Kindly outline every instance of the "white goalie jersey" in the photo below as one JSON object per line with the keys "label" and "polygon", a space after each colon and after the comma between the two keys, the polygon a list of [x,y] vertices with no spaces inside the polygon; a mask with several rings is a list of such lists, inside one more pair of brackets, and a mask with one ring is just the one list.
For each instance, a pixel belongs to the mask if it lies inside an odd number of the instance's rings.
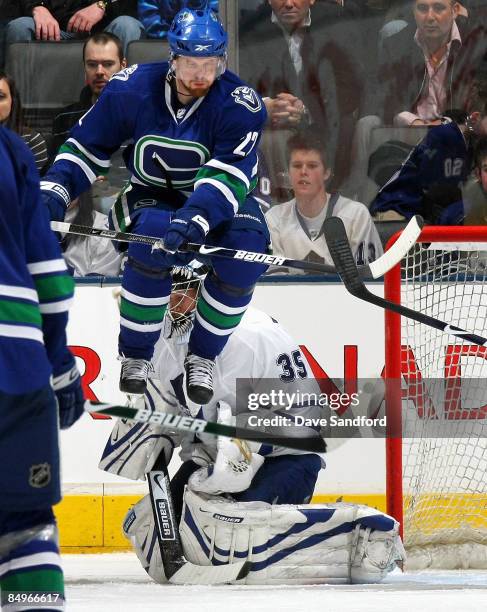
{"label": "white goalie jersey", "polygon": [[[266,214],[266,219],[271,234],[273,254],[299,260],[313,261],[330,265],[334,265],[328,249],[322,228],[316,237],[311,237],[297,211],[296,199],[287,202],[273,206]],[[367,208],[360,203],[339,195],[334,203],[332,215],[341,218],[345,226],[347,236],[357,265],[363,265],[375,260],[383,254],[383,248],[376,228]],[[300,270],[293,270],[293,274],[305,273]]]}
{"label": "white goalie jersey", "polygon": [[[205,406],[196,405],[187,398],[184,392],[184,361],[187,351],[187,343],[161,337],[155,349],[154,378],[149,381],[147,400],[156,402],[161,399],[175,410],[188,412],[193,416],[213,421],[218,420],[218,405],[223,402],[232,407],[233,416],[237,416],[239,425],[264,429],[264,419],[273,416],[278,417],[272,425],[272,433],[277,436],[314,436],[317,432],[302,424],[303,419],[318,419],[323,409],[319,406],[320,389],[309,365],[297,344],[279,323],[263,312],[251,307],[246,312],[241,322],[216,360],[214,375],[214,394],[212,400]],[[270,447],[268,455],[297,454],[302,452],[278,447]],[[204,436],[205,444],[215,445],[214,436]],[[297,417],[301,417],[299,425],[293,424]],[[183,450],[182,460],[190,458]],[[316,396],[316,403],[308,400]]]}

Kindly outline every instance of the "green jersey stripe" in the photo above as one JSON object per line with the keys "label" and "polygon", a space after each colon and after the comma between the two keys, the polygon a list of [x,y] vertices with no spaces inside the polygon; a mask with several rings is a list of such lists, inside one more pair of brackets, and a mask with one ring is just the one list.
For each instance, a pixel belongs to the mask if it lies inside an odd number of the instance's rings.
{"label": "green jersey stripe", "polygon": [[59,299],[65,299],[74,295],[74,282],[72,277],[67,274],[50,276],[39,278],[35,278],[35,284],[40,302],[42,303]]}
{"label": "green jersey stripe", "polygon": [[239,178],[219,168],[213,168],[207,165],[198,172],[196,179],[198,181],[204,179],[211,179],[220,182],[232,191],[240,206],[243,204],[248,194],[247,185]]}
{"label": "green jersey stripe", "polygon": [[12,322],[28,325],[33,325],[40,328],[42,325],[42,319],[38,305],[24,303],[14,300],[15,301],[4,300],[0,299],[0,319],[3,323]]}

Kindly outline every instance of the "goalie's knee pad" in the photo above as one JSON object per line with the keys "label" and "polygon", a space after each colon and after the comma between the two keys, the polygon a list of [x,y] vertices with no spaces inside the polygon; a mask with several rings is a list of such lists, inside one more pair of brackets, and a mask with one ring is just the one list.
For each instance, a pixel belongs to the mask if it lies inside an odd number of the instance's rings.
{"label": "goalie's knee pad", "polygon": [[[181,435],[176,432],[171,432],[158,426],[118,419],[115,423],[100,460],[99,468],[105,471],[134,480],[143,480],[146,474],[153,466],[160,453],[164,452],[166,463],[169,464],[173,450],[179,443]],[[145,407],[151,410],[161,410],[167,412],[174,412],[160,398],[159,394],[154,390],[154,385],[150,382],[145,396],[138,401],[137,407]]]}
{"label": "goalie's knee pad", "polygon": [[404,550],[398,533],[399,525],[394,519],[366,506],[347,504],[317,505],[272,505],[262,502],[245,502],[233,503],[221,498],[208,499],[188,490],[185,496],[185,506],[180,528],[185,555],[190,562],[201,564],[218,564],[246,560],[251,561],[251,570],[246,579],[247,584],[286,583],[306,584],[331,582],[342,583],[365,582],[375,583],[383,579],[404,557]]}

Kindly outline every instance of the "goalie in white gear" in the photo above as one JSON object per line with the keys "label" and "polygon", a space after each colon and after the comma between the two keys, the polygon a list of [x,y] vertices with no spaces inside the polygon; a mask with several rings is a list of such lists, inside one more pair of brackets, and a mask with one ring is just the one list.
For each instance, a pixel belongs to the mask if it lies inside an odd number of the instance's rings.
{"label": "goalie in white gear", "polygon": [[[118,421],[106,446],[100,465],[102,469],[132,479],[143,479],[162,451],[168,464],[174,448],[180,445],[183,463],[171,481],[171,493],[187,559],[199,564],[225,563],[254,557],[258,562],[247,578],[247,583],[294,581],[300,583],[323,582],[324,577],[350,581],[352,557],[357,565],[356,577],[364,570],[355,558],[357,554],[365,555],[366,547],[358,518],[372,514],[384,529],[377,530],[386,543],[380,571],[374,566],[373,581],[378,580],[394,566],[396,546],[398,523],[373,509],[358,512],[348,509],[343,522],[336,510],[318,513],[307,509],[319,472],[325,465],[323,456],[270,445],[264,439],[262,444],[205,435],[189,436],[155,426]],[[320,394],[319,387],[299,347],[279,324],[266,314],[250,308],[216,361],[214,377],[214,395],[211,402],[203,406],[195,405],[184,394],[184,363],[198,289],[199,273],[190,267],[173,271],[173,290],[164,329],[155,351],[154,378],[150,378],[144,402],[150,409],[178,413],[182,412],[227,424],[255,425],[257,418],[279,416],[279,428],[272,427],[272,436],[318,436],[315,429],[294,424],[295,417],[315,418],[323,416],[323,408],[318,403],[294,401],[284,405],[258,406],[258,398],[277,386],[296,400],[300,393]],[[165,582],[148,495],[130,510],[124,522],[124,532],[131,540],[141,563],[155,581]],[[331,546],[340,548],[340,559],[320,561],[331,537]],[[283,504],[279,512],[271,509],[276,504]],[[254,420],[241,422],[251,414]],[[311,537],[310,543],[296,546]]]}

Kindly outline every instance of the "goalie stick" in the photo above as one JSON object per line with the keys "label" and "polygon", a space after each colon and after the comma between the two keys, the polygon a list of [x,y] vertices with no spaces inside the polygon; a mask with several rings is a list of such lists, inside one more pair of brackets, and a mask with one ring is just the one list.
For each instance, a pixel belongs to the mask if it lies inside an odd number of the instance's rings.
{"label": "goalie stick", "polygon": [[[180,248],[180,252],[190,252],[206,256],[214,256],[256,263],[300,269],[311,272],[315,272],[337,274],[337,268],[323,264],[291,259],[269,254],[189,243]],[[367,265],[359,266],[358,271],[360,277],[377,279],[381,277],[398,263],[416,241],[423,226],[423,219],[418,215],[411,219],[399,238],[389,250],[376,260]],[[51,229],[57,232],[99,237],[123,242],[142,243],[163,248],[163,243],[161,239],[155,237],[103,229],[63,222],[51,221]]]}
{"label": "goalie stick", "polygon": [[324,234],[331,255],[337,270],[348,292],[360,299],[414,320],[482,347],[487,344],[487,339],[481,336],[404,306],[387,300],[372,293],[367,289],[359,275],[342,220],[337,217],[330,217],[324,223]]}
{"label": "goalie stick", "polygon": [[147,476],[156,531],[165,575],[169,582],[175,584],[205,585],[229,583],[246,577],[250,569],[250,562],[243,561],[225,565],[213,566],[196,565],[185,559],[181,539],[174,510],[167,467],[164,457],[164,453],[161,453]]}
{"label": "goalie stick", "polygon": [[259,442],[292,449],[317,453],[322,453],[326,451],[326,442],[318,436],[312,438],[271,437],[263,432],[241,427],[235,427],[184,415],[178,415],[145,409],[138,409],[133,407],[116,405],[92,401],[87,401],[84,406],[87,412],[118,417],[145,423],[149,423],[185,432],[192,432],[196,434],[203,433]]}

